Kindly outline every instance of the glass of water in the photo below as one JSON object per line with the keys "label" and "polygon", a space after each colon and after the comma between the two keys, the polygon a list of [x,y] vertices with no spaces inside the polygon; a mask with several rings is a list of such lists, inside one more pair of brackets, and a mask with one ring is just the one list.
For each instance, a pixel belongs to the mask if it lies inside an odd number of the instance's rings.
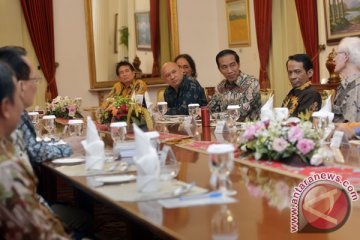
{"label": "glass of water", "polygon": [[191,103],[193,104],[189,104],[188,107],[188,111],[190,116],[196,120],[196,119],[199,115],[199,113],[200,105],[196,103]]}
{"label": "glass of water", "polygon": [[209,155],[209,165],[211,173],[216,173],[219,180],[219,191],[226,195],[233,195],[237,192],[229,187],[232,185],[229,176],[233,168],[234,162],[234,153],[235,147],[231,144],[213,144],[208,147],[207,152]]}
{"label": "glass of water", "polygon": [[110,129],[112,140],[114,141],[114,145],[117,143],[122,142],[125,140],[127,131],[126,132],[127,123],[125,122],[114,122],[110,124]]}
{"label": "glass of water", "polygon": [[230,127],[235,126],[236,121],[239,119],[240,115],[240,106],[238,105],[228,105],[227,110],[228,117],[230,122]]}
{"label": "glass of water", "polygon": [[47,132],[48,133],[48,137],[52,139],[53,137],[54,139],[53,133],[55,129],[55,117],[56,119],[55,115],[45,115],[45,117],[44,115],[42,119],[44,127],[44,128]]}
{"label": "glass of water", "polygon": [[168,109],[167,104],[167,102],[158,102],[157,104],[159,113],[161,114],[161,120],[163,121],[165,120],[164,116],[166,113]]}
{"label": "glass of water", "polygon": [[70,120],[68,121],[68,125],[69,135],[72,136],[80,136],[82,135],[83,125],[83,120],[79,119],[73,119],[75,120]]}

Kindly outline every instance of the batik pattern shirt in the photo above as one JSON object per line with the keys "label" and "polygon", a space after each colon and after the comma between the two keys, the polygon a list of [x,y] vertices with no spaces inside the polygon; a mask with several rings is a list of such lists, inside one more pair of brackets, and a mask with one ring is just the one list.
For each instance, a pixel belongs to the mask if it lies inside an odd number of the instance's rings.
{"label": "batik pattern shirt", "polygon": [[40,163],[46,160],[52,160],[58,158],[67,157],[72,154],[72,150],[70,146],[66,144],[52,145],[46,142],[42,141],[36,141],[36,132],[27,112],[24,112],[21,117],[21,120],[18,129],[22,132],[26,148],[30,161],[32,164],[36,163]]}
{"label": "batik pattern shirt", "polygon": [[37,180],[32,171],[25,165],[23,160],[18,159],[14,154],[14,150],[9,140],[0,139],[0,235],[2,239],[69,239],[69,237],[65,232],[61,222],[52,214],[48,208],[40,204],[36,190]]}
{"label": "batik pattern shirt", "polygon": [[133,80],[131,84],[127,87],[122,83],[120,82],[116,83],[112,88],[108,96],[106,97],[110,98],[116,96],[120,96],[128,98],[132,98],[132,94],[144,94],[147,90],[147,86],[145,82],[139,79],[135,79],[137,80]]}
{"label": "batik pattern shirt", "polygon": [[204,90],[199,83],[189,79],[185,75],[179,87],[177,92],[173,87],[169,86],[165,89],[164,95],[164,99],[168,105],[168,110],[166,114],[171,115],[188,115],[188,104],[197,103],[201,106],[207,106],[207,101]]}
{"label": "batik pattern shirt", "polygon": [[281,106],[289,109],[289,116],[293,117],[297,117],[304,120],[309,120],[311,116],[314,111],[318,111],[321,107],[322,101],[321,96],[319,92],[317,92],[315,88],[311,86],[311,82],[309,80],[308,82],[299,87],[292,89],[285,98]]}
{"label": "batik pattern shirt", "polygon": [[212,97],[208,105],[211,112],[221,112],[226,111],[228,105],[240,105],[240,121],[249,120],[256,120],[259,116],[261,105],[260,89],[259,82],[255,77],[241,72],[237,80],[233,82],[229,82],[229,81],[225,79],[220,82],[217,87],[216,92]]}
{"label": "batik pattern shirt", "polygon": [[334,122],[360,122],[360,77],[353,77],[348,79],[342,80],[341,84],[338,86],[333,108],[333,111],[335,115]]}

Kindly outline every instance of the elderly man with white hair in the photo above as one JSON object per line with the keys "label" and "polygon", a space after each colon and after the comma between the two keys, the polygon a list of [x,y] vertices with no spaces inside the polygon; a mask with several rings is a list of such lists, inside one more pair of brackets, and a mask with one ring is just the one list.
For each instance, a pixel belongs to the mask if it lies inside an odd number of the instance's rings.
{"label": "elderly man with white hair", "polygon": [[342,80],[340,85],[338,87],[336,96],[334,102],[333,111],[335,115],[334,122],[360,122],[360,37],[349,37],[341,40],[337,48],[336,55],[335,59],[334,59],[336,66],[334,71],[340,74]]}

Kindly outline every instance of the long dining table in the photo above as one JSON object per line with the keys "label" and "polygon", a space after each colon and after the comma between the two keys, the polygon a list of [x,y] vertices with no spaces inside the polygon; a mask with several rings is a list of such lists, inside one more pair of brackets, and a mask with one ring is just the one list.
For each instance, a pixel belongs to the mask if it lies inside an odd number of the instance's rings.
{"label": "long dining table", "polygon": [[[290,202],[293,189],[302,180],[298,177],[265,168],[261,168],[251,164],[245,164],[237,160],[230,177],[233,184],[232,188],[238,192],[234,197],[237,202],[226,204],[208,205],[167,209],[163,207],[156,201],[129,202],[117,201],[101,193],[98,187],[92,186],[87,180],[87,176],[69,176],[58,170],[58,166],[50,162],[44,163],[42,169],[44,176],[66,182],[68,186],[87,195],[87,199],[92,199],[118,213],[124,221],[130,221],[134,226],[134,233],[131,238],[138,239],[151,238],[140,233],[144,228],[158,239],[308,239],[359,239],[359,232],[356,230],[360,222],[360,201],[352,202],[350,215],[346,223],[339,229],[333,232],[325,233],[290,233]],[[211,175],[208,162],[208,155],[200,149],[184,147],[181,143],[188,141],[196,141],[203,144],[220,141],[214,134],[214,128],[197,126],[196,128],[188,129],[180,128],[178,124],[157,124],[156,129],[161,132],[184,135],[184,138],[165,139],[163,144],[169,144],[175,154],[177,161],[181,162],[181,167],[177,179],[187,183],[195,181],[197,186],[210,190],[211,189],[209,181]],[[352,154],[346,155],[346,162],[350,162],[352,167],[357,168],[359,164],[359,146],[353,145]],[[46,190],[48,198],[56,199],[60,190],[52,181],[48,181]],[[237,135],[225,134],[220,138],[224,141],[236,142]]]}

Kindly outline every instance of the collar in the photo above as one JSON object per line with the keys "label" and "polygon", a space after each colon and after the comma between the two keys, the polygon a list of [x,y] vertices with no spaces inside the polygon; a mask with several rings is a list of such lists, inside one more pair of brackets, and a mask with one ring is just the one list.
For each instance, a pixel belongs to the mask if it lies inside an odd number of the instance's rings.
{"label": "collar", "polygon": [[309,81],[300,86],[296,88],[293,89],[295,90],[303,90],[311,86],[311,81]]}

